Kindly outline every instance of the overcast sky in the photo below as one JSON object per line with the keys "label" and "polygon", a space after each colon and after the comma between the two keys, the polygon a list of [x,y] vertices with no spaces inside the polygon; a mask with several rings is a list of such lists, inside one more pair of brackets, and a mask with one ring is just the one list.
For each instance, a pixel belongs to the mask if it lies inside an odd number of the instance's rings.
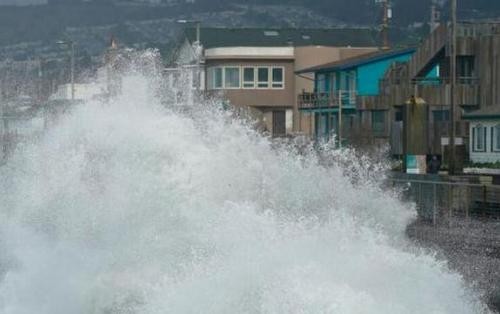
{"label": "overcast sky", "polygon": [[43,4],[47,3],[48,0],[0,0],[0,5],[24,5],[39,4]]}

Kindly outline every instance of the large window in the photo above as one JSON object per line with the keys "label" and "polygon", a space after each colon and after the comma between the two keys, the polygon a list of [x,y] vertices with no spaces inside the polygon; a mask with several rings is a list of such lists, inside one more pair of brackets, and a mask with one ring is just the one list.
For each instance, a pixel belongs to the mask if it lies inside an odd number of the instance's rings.
{"label": "large window", "polygon": [[486,150],[486,146],[487,128],[480,124],[473,128],[473,151],[476,152],[485,152]]}
{"label": "large window", "polygon": [[255,88],[255,69],[252,67],[244,67],[243,70],[243,88]]}
{"label": "large window", "polygon": [[385,117],[386,111],[380,110],[375,110],[373,111],[372,112],[372,130],[375,135],[381,135],[385,133]]}
{"label": "large window", "polygon": [[492,150],[495,152],[500,152],[500,124],[498,124],[492,128]]}
{"label": "large window", "polygon": [[434,122],[446,122],[450,120],[450,114],[449,110],[434,110],[436,111],[432,111]]}
{"label": "large window", "polygon": [[208,69],[208,83],[209,89],[219,89],[223,88],[223,68],[221,67],[213,67]]}
{"label": "large window", "polygon": [[207,76],[209,89],[256,89],[283,89],[285,86],[285,74],[284,67],[256,66],[218,66],[208,68]]}
{"label": "large window", "polygon": [[269,68],[267,67],[260,67],[257,69],[258,75],[258,82],[257,84],[258,88],[269,88]]}
{"label": "large window", "polygon": [[272,88],[283,88],[284,86],[284,72],[283,68],[279,67],[276,67],[272,68]]}
{"label": "large window", "polygon": [[225,76],[224,74],[225,80],[224,78],[225,86],[223,86],[227,89],[235,89],[240,88],[240,68],[238,67],[225,67]]}

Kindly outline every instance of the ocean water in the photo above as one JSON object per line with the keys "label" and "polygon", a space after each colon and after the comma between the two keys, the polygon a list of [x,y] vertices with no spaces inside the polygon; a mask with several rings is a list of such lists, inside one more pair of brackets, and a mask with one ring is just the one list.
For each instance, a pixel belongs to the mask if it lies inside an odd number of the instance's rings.
{"label": "ocean water", "polygon": [[124,74],[122,93],[108,103],[90,101],[59,117],[40,139],[21,144],[0,172],[0,314],[173,313],[346,313],[395,313],[456,314],[487,313],[478,293],[465,285],[463,279],[430,253],[414,247],[405,237],[405,227],[416,215],[414,205],[402,203],[397,196],[381,187],[386,165],[360,156],[351,150],[336,150],[325,145],[320,155],[310,148],[297,151],[286,145],[277,145],[230,112],[221,110],[217,100],[194,103],[183,109],[162,105],[157,83],[161,80],[134,71]]}

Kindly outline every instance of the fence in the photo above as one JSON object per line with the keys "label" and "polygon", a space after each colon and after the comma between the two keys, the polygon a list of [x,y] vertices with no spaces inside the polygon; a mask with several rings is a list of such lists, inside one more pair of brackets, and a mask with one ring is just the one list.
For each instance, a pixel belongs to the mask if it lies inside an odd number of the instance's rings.
{"label": "fence", "polygon": [[415,180],[391,179],[392,186],[402,188],[403,194],[403,198],[408,201],[412,201],[416,203],[418,214],[420,219],[430,221],[434,224],[448,223],[457,218],[466,219],[500,219],[500,186],[492,185],[474,184],[462,182],[439,181],[433,180]]}

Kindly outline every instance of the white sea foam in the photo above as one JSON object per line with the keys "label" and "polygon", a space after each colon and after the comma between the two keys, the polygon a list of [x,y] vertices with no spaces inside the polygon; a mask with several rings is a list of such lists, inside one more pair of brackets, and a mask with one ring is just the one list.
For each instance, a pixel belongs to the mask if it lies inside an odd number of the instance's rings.
{"label": "white sea foam", "polygon": [[475,293],[465,287],[460,276],[449,271],[444,263],[413,248],[404,235],[405,226],[415,215],[412,205],[402,203],[379,186],[384,171],[367,160],[357,160],[351,151],[324,150],[320,161],[314,151],[298,153],[284,147],[272,147],[270,141],[211,102],[199,104],[181,114],[178,110],[161,106],[156,93],[151,94],[149,78],[134,74],[125,77],[123,94],[107,104],[91,102],[75,108],[59,120],[42,139],[21,146],[0,173],[0,314],[132,313],[372,313],[482,313],[486,311]]}

